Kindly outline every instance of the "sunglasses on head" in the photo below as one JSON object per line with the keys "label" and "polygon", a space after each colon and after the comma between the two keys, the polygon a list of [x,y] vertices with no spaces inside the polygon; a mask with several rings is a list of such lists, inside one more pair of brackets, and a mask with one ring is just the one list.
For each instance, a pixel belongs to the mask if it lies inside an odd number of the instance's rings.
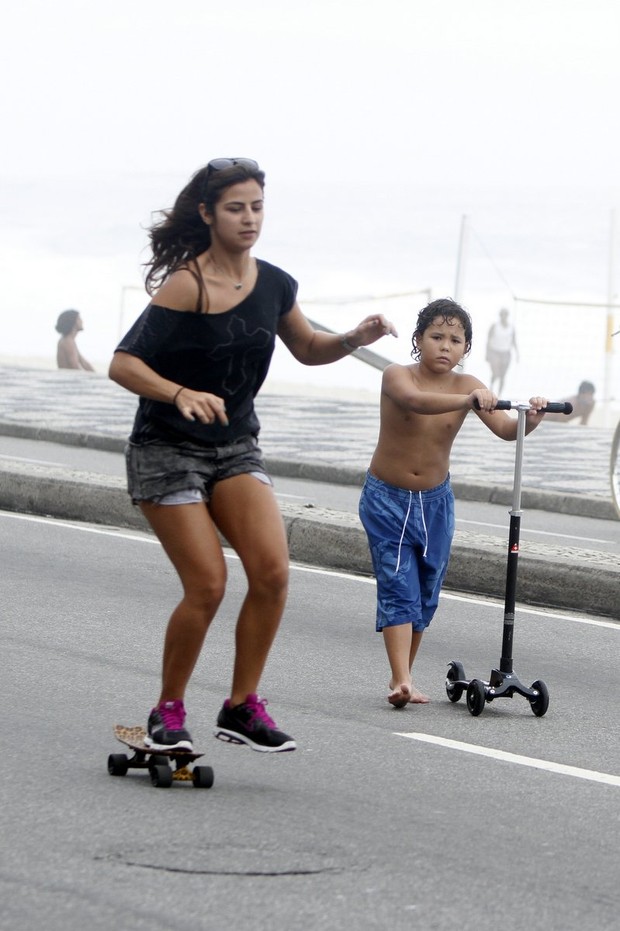
{"label": "sunglasses on head", "polygon": [[236,166],[240,166],[250,170],[259,170],[259,165],[255,160],[247,158],[217,158],[210,161],[207,166],[208,171],[218,171],[228,169]]}

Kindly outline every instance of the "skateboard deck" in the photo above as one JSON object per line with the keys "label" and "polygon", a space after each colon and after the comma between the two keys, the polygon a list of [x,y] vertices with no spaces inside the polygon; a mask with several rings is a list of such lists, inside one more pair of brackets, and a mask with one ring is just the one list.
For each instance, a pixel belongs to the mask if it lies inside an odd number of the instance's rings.
{"label": "skateboard deck", "polygon": [[179,757],[184,757],[190,761],[197,759],[204,755],[202,752],[189,751],[186,749],[155,749],[145,744],[146,731],[144,727],[140,726],[128,726],[117,724],[113,728],[115,737],[122,743],[132,749],[146,754],[168,756],[173,759]]}
{"label": "skateboard deck", "polygon": [[125,775],[129,769],[148,769],[153,785],[160,787],[168,787],[174,781],[190,781],[197,787],[210,788],[213,784],[213,769],[205,766],[191,766],[193,762],[203,756],[203,752],[191,751],[184,749],[156,749],[145,744],[146,731],[144,727],[115,724],[113,730],[115,738],[135,753],[130,759],[124,754],[111,754],[108,759],[108,770],[110,775],[121,776]]}

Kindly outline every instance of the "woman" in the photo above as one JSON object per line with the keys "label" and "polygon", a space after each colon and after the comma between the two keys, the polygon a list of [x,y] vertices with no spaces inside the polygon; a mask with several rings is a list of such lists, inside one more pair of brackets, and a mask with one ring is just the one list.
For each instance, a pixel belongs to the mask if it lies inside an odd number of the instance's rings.
{"label": "woman", "polygon": [[76,337],[83,329],[83,324],[81,316],[77,310],[70,309],[60,313],[55,328],[61,335],[57,347],[57,365],[59,369],[80,369],[88,371],[94,371],[93,367],[79,352],[76,341]]}
{"label": "woman", "polygon": [[170,619],[165,637],[161,694],[148,719],[147,742],[152,748],[192,748],[191,737],[185,726],[184,694],[210,625],[225,594],[226,567],[218,530],[240,557],[249,585],[237,622],[235,656],[231,692],[219,714],[214,736],[261,751],[294,750],[295,741],[277,728],[257,693],[261,676],[284,609],[288,582],[288,552],[283,522],[257,441],[260,426],[252,403],[267,374],[277,334],[298,361],[310,365],[331,363],[395,330],[382,315],[370,316],[343,336],[314,331],[296,304],[297,284],[286,272],[250,255],[263,223],[264,174],[254,160],[219,158],[198,171],[178,197],[175,204],[151,230],[152,257],[145,283],[153,300],[118,346],[110,367],[110,378],[141,397],[127,452],[129,492],[149,522],[180,577],[184,595]]}

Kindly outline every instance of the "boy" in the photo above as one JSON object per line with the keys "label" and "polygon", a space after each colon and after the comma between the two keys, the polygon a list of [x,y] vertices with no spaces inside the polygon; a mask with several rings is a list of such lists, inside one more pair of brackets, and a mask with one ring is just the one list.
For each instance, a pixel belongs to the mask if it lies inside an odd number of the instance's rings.
{"label": "boy", "polygon": [[[376,630],[382,632],[391,670],[388,700],[396,709],[410,703],[427,703],[430,699],[412,686],[411,669],[424,632],[434,615],[447,566],[454,529],[454,500],[449,480],[449,460],[452,443],[471,409],[498,438],[516,440],[517,421],[503,411],[495,411],[496,395],[471,374],[454,371],[471,349],[472,325],[468,312],[449,298],[434,301],[420,312],[412,339],[414,364],[391,364],[384,370],[381,390],[379,438],[360,499],[359,515],[368,537],[377,586]],[[542,421],[546,399],[534,396],[527,418],[526,433],[530,432]]]}

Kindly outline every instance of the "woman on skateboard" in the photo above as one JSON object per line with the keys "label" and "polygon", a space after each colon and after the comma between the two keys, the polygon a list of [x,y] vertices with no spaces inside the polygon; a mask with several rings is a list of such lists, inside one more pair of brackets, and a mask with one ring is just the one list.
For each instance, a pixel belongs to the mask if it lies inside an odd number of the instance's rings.
{"label": "woman on skateboard", "polygon": [[169,620],[164,644],[161,694],[148,719],[148,743],[153,747],[193,747],[185,722],[184,694],[208,629],[224,596],[227,570],[218,531],[240,557],[249,585],[236,625],[236,649],[230,694],[219,711],[215,736],[262,751],[294,750],[294,739],[277,728],[258,693],[259,682],[285,606],[288,581],[288,551],[283,523],[258,443],[259,425],[253,401],[267,374],[277,335],[300,363],[311,365],[331,363],[395,330],[381,314],[367,317],[354,329],[342,335],[314,331],[296,303],[297,283],[288,273],[250,254],[262,228],[264,175],[255,161],[243,158],[216,158],[198,171],[180,193],[174,205],[150,231],[152,258],[147,264],[146,287],[152,301],[118,345],[110,367],[109,377],[141,398],[127,449],[128,491],[153,528],[182,582],[183,596]]}

